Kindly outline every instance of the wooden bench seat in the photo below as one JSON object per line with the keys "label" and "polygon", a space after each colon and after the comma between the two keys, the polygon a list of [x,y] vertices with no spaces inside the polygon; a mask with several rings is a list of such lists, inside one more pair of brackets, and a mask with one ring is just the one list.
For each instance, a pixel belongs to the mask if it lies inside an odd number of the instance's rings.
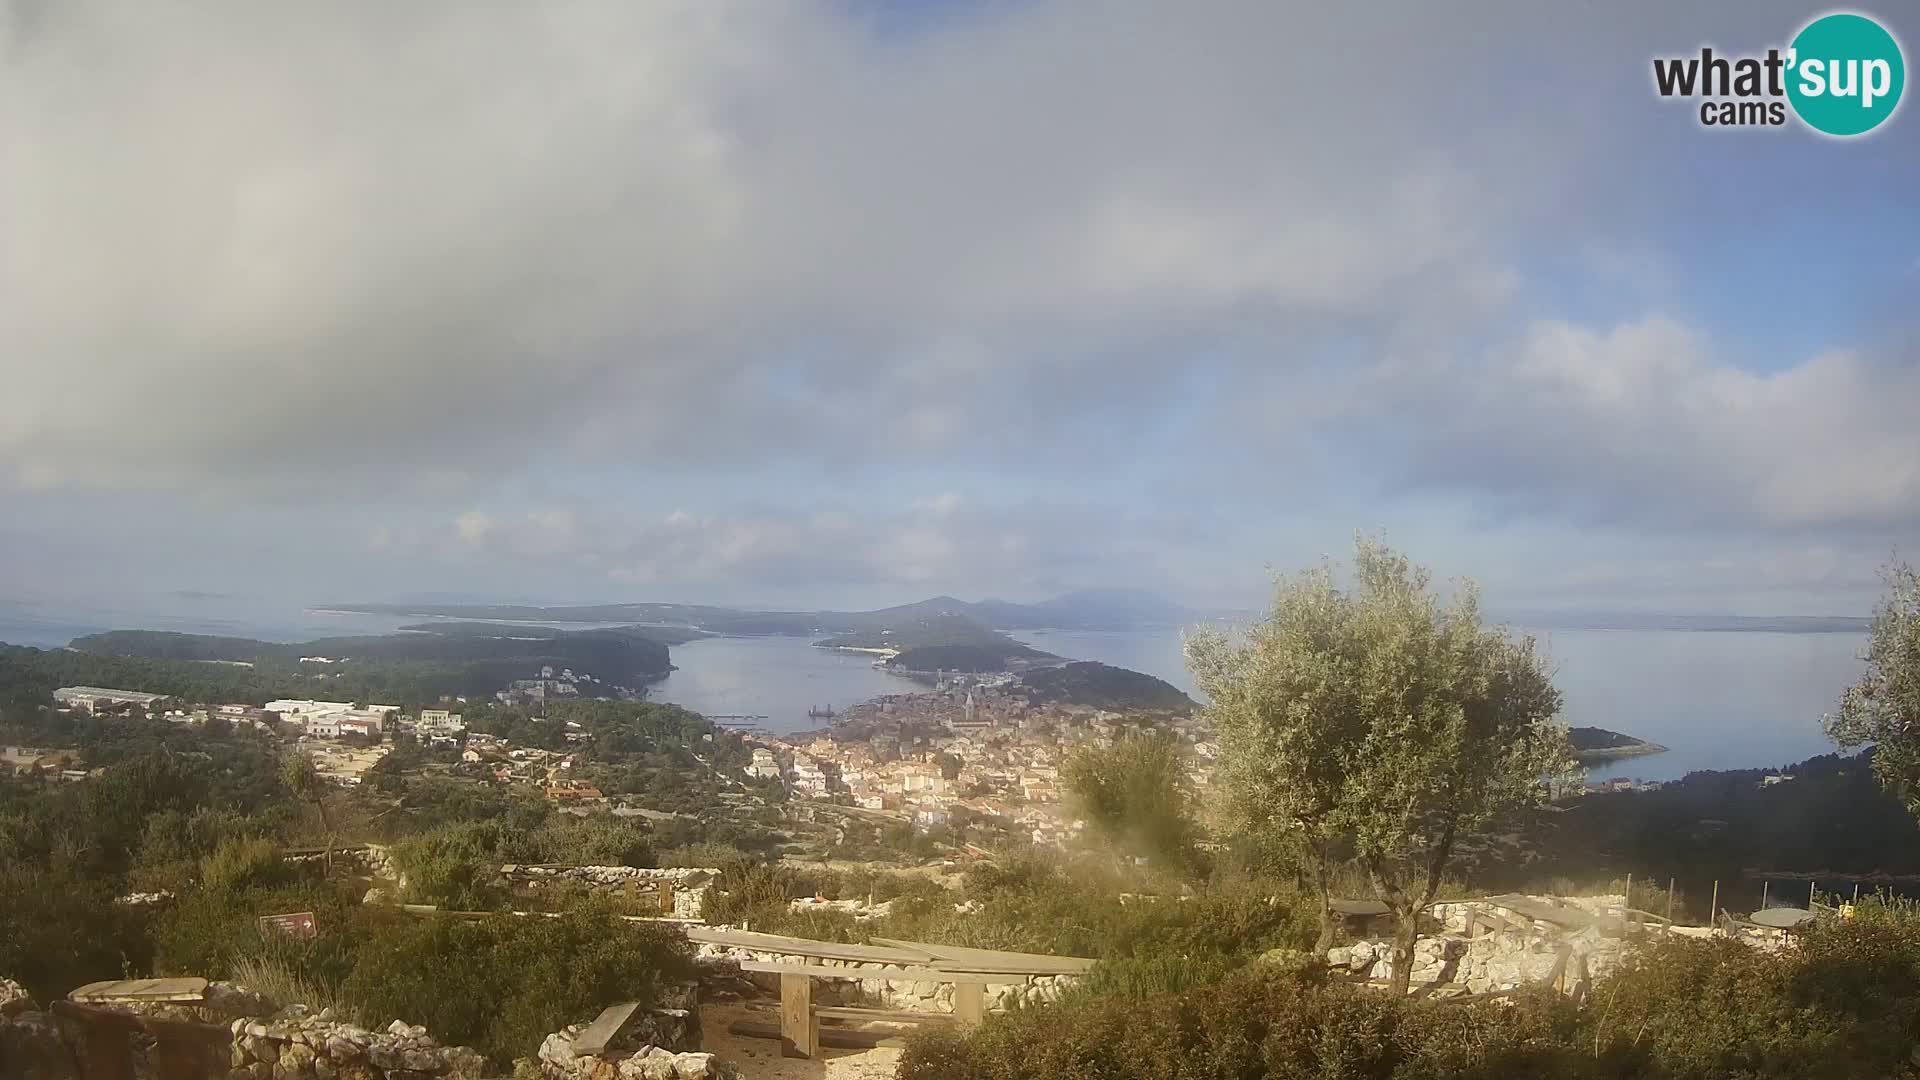
{"label": "wooden bench seat", "polygon": [[813,1012],[816,1017],[827,1019],[916,1024],[921,1023],[956,1023],[958,1018],[954,1014],[922,1011],[830,1006],[815,1006]]}

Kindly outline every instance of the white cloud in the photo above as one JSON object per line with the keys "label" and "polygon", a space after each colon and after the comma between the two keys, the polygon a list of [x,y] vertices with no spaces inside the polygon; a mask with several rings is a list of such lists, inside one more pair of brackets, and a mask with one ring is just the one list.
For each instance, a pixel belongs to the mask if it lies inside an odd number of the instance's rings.
{"label": "white cloud", "polygon": [[1909,527],[1920,520],[1920,370],[1910,358],[1874,356],[1855,350],[1826,351],[1778,371],[1754,371],[1730,362],[1707,334],[1667,318],[1649,317],[1600,330],[1554,320],[1536,323],[1516,342],[1468,362],[1390,365],[1386,382],[1403,387],[1394,405],[1406,407],[1417,394],[1425,409],[1397,408],[1392,415],[1409,434],[1400,471],[1414,484],[1446,487],[1586,520],[1609,520],[1678,528],[1709,526],[1788,529]]}
{"label": "white cloud", "polygon": [[[1080,390],[1118,346],[1232,313],[1387,317],[1409,289],[1466,295],[1503,272],[1487,242],[1492,198],[1458,154],[1382,103],[1422,82],[1415,68],[1373,78],[1370,95],[1282,109],[1343,69],[1331,54],[1275,64],[1271,41],[1289,26],[1259,5],[1224,5],[1203,19],[1157,4],[1007,7],[924,37],[875,37],[836,3],[767,5],[719,0],[518,6],[329,4],[283,19],[247,3],[94,2],[20,8],[0,26],[0,226],[0,353],[8,367],[10,407],[0,414],[0,470],[41,485],[167,483],[210,488],[319,467],[356,490],[516,469],[530,454],[655,461],[718,456],[1005,453],[1055,437],[1031,417],[1125,400],[1147,409],[1178,369],[1140,361],[1091,396]],[[1009,386],[1030,404],[1008,415],[995,407]],[[1384,45],[1396,60],[1438,63],[1424,51]],[[1328,21],[1328,34],[1357,35],[1358,22]]]}

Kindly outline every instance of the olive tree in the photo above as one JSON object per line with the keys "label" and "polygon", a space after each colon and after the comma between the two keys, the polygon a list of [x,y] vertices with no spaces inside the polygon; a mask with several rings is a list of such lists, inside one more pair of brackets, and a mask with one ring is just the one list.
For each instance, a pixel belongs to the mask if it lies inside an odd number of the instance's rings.
{"label": "olive tree", "polygon": [[1843,749],[1874,744],[1873,769],[1881,784],[1903,800],[1910,812],[1920,815],[1920,576],[1911,565],[1894,564],[1882,571],[1889,588],[1872,621],[1865,669],[1859,681],[1844,692],[1838,711],[1824,718],[1825,732]]}
{"label": "olive tree", "polygon": [[1121,736],[1110,748],[1084,744],[1072,751],[1059,772],[1073,807],[1117,853],[1132,856],[1144,855],[1177,871],[1190,868],[1194,861],[1194,828],[1189,812],[1192,790],[1179,744],[1167,734],[1142,732]]}
{"label": "olive tree", "polygon": [[1496,814],[1540,801],[1574,766],[1565,728],[1556,720],[1561,700],[1531,638],[1484,625],[1473,583],[1459,582],[1446,602],[1430,590],[1430,575],[1375,539],[1359,539],[1350,587],[1342,589],[1333,566],[1322,566],[1280,584],[1269,613],[1237,642],[1219,633],[1200,633],[1188,642],[1189,660],[1220,736],[1222,777],[1234,819],[1256,836],[1288,843],[1314,876],[1321,896],[1322,948],[1331,941],[1331,861],[1337,845],[1349,845],[1376,893],[1397,917],[1391,980],[1399,993],[1407,990],[1419,914],[1432,904],[1458,839]]}

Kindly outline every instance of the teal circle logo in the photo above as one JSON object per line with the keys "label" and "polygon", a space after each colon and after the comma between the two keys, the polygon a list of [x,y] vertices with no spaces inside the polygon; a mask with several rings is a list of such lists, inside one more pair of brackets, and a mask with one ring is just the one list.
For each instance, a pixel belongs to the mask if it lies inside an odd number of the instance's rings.
{"label": "teal circle logo", "polygon": [[1843,137],[1863,134],[1876,128],[1895,112],[1904,88],[1904,60],[1897,40],[1875,20],[1852,13],[1835,13],[1813,20],[1790,43],[1787,94],[1795,113],[1809,126],[1827,135]]}

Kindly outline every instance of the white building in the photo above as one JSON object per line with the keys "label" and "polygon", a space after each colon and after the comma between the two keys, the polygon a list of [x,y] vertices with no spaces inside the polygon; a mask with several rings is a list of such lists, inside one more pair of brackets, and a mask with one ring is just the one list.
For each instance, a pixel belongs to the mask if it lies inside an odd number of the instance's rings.
{"label": "white building", "polygon": [[388,712],[382,709],[369,708],[364,710],[350,710],[337,718],[343,725],[351,722],[357,725],[365,725],[373,732],[384,731]]}
{"label": "white building", "polygon": [[816,760],[803,754],[796,754],[792,768],[791,787],[794,792],[813,797],[822,797],[830,794],[830,784],[827,776]]}
{"label": "white building", "polygon": [[423,736],[452,736],[464,731],[465,727],[462,715],[445,710],[433,709],[424,709],[420,711],[415,727],[418,733]]}
{"label": "white building", "polygon": [[743,770],[751,779],[778,779],[781,774],[779,763],[770,750],[763,747],[757,747],[752,750],[752,760]]}
{"label": "white building", "polygon": [[330,739],[339,737],[341,733],[341,718],[336,715],[311,715],[305,721],[305,732],[309,737]]}
{"label": "white building", "polygon": [[102,705],[112,707],[131,704],[146,709],[166,699],[167,695],[87,686],[74,686],[55,689],[52,694],[53,700],[58,704],[82,709],[90,714]]}
{"label": "white building", "polygon": [[276,713],[284,719],[299,719],[304,721],[331,717],[337,718],[354,710],[354,703],[321,701],[306,699],[282,699],[268,702],[264,707],[266,711]]}

